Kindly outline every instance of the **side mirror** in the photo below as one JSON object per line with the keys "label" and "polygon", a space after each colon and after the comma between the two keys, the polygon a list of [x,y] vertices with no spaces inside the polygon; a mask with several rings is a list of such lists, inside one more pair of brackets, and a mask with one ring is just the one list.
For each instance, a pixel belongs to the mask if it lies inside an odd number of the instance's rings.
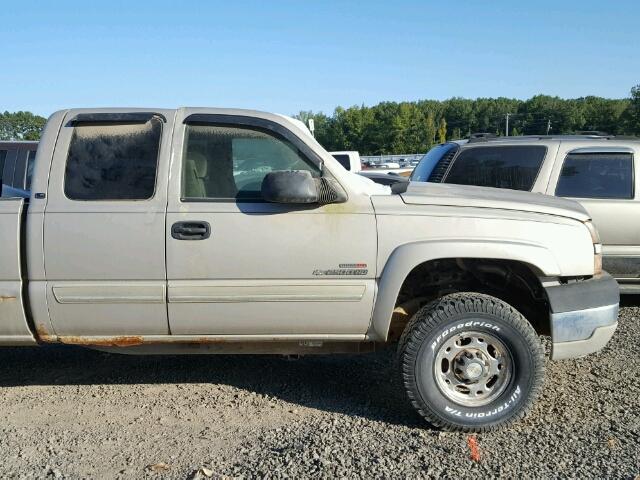
{"label": "side mirror", "polygon": [[298,170],[296,171],[276,171],[269,173],[264,177],[261,188],[262,198],[267,201],[275,203],[298,204],[308,204],[319,203],[319,194],[316,181],[309,171]]}

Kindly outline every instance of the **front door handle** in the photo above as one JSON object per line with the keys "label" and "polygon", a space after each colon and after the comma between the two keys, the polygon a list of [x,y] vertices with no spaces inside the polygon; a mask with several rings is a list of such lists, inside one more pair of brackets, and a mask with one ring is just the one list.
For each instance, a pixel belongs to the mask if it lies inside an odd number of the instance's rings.
{"label": "front door handle", "polygon": [[209,222],[199,221],[185,221],[181,222],[177,222],[172,225],[171,234],[174,239],[181,240],[203,240],[209,238],[211,233],[211,228]]}

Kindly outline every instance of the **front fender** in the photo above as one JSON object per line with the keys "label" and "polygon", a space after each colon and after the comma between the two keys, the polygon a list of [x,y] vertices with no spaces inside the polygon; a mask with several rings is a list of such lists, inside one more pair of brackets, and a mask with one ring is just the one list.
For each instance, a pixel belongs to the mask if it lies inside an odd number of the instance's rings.
{"label": "front fender", "polygon": [[538,244],[521,241],[502,241],[475,239],[452,239],[442,240],[437,240],[416,242],[403,245],[395,249],[389,257],[378,281],[378,290],[369,334],[371,338],[387,341],[388,334],[392,316],[400,290],[404,281],[412,270],[419,265],[428,261],[455,258],[463,258],[511,260],[528,264],[538,270],[540,275],[552,277],[561,275],[561,269],[552,253],[546,248]]}

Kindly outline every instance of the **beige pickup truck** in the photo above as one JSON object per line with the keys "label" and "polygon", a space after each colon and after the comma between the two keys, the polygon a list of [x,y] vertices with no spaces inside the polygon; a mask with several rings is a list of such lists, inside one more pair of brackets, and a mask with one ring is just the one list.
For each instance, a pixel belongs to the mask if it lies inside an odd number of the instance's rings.
{"label": "beige pickup truck", "polygon": [[364,352],[388,345],[397,344],[400,374],[411,403],[431,424],[451,430],[486,431],[522,417],[542,386],[544,355],[538,334],[551,335],[554,360],[585,355],[603,348],[617,327],[618,286],[601,268],[600,239],[584,208],[572,201],[536,194],[484,188],[411,182],[393,191],[347,171],[317,143],[301,123],[283,116],[237,109],[182,108],[178,109],[76,109],[57,112],[49,119],[38,148],[29,199],[0,199],[0,345],[72,344],[131,354],[197,353],[260,353],[293,354]]}

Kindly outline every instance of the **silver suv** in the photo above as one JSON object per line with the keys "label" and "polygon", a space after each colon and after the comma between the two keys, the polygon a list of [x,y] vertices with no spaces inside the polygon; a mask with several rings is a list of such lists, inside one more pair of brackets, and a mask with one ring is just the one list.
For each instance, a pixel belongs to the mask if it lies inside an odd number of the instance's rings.
{"label": "silver suv", "polygon": [[602,241],[604,269],[613,275],[619,283],[622,293],[640,293],[640,208],[638,162],[640,151],[640,139],[597,135],[567,135],[562,136],[482,137],[437,145],[427,153],[411,176],[412,181],[460,184],[530,191],[574,199],[581,203],[588,211],[597,227]]}

